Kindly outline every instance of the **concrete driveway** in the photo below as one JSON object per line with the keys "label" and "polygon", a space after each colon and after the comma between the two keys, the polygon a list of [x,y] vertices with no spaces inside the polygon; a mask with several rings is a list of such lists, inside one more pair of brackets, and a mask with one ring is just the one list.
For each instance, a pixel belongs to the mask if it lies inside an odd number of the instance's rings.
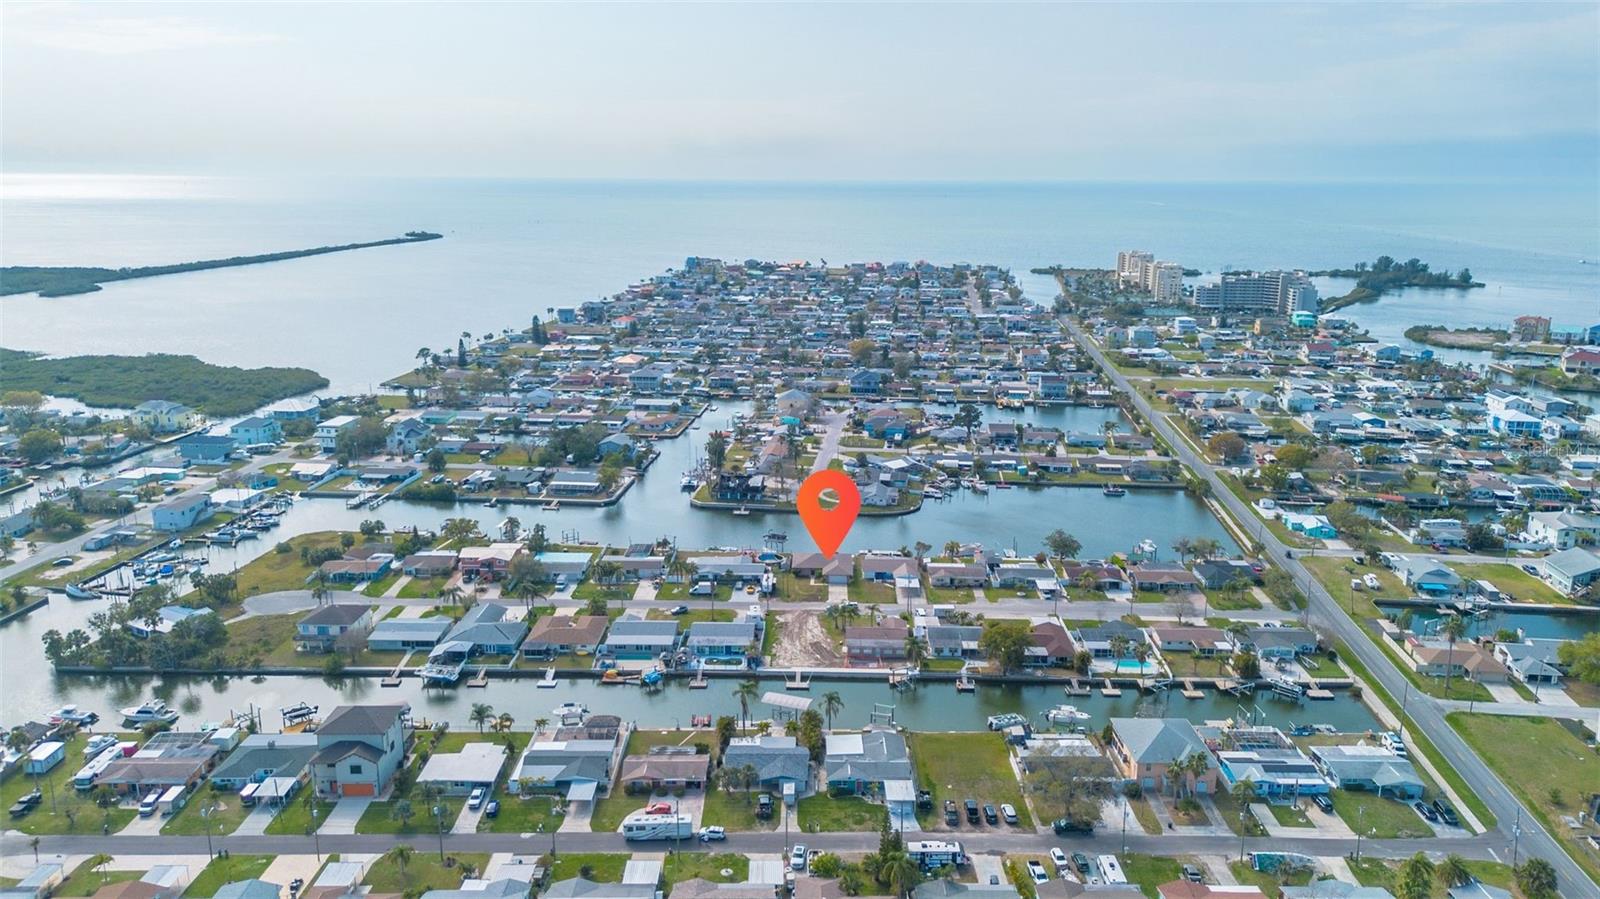
{"label": "concrete driveway", "polygon": [[487,800],[476,811],[464,804],[450,832],[454,834],[470,834],[476,832],[483,813],[484,808],[487,804]]}
{"label": "concrete driveway", "polygon": [[311,884],[321,867],[324,857],[320,858],[314,854],[290,854],[276,856],[259,878],[269,883],[281,885],[281,895],[287,895],[288,884],[298,877],[305,884]]}
{"label": "concrete driveway", "polygon": [[339,800],[326,813],[323,823],[319,829],[319,833],[327,835],[354,834],[357,822],[373,800],[367,797],[347,797]]}

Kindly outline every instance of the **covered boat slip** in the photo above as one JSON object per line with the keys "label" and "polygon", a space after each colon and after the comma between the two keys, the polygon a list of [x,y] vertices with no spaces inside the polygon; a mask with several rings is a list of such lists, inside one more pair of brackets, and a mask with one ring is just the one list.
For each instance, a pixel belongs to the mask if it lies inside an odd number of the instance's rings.
{"label": "covered boat slip", "polygon": [[769,691],[763,695],[762,702],[770,707],[773,721],[780,721],[796,719],[811,707],[813,701],[809,698],[791,693],[776,691]]}

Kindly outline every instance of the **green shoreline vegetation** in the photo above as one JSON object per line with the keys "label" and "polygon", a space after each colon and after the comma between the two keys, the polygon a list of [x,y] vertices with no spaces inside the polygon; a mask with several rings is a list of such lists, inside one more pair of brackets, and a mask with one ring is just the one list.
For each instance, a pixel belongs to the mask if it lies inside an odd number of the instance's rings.
{"label": "green shoreline vegetation", "polygon": [[1386,292],[1411,287],[1438,288],[1480,288],[1486,286],[1481,282],[1474,281],[1470,270],[1465,267],[1453,274],[1447,271],[1431,272],[1428,264],[1414,257],[1400,263],[1385,254],[1371,263],[1362,262],[1349,269],[1333,269],[1309,272],[1312,277],[1352,278],[1356,280],[1356,286],[1347,294],[1324,301],[1321,307],[1323,312],[1330,312],[1353,304],[1375,300]]}
{"label": "green shoreline vegetation", "polygon": [[100,291],[102,283],[172,274],[273,262],[346,251],[428,241],[442,238],[441,234],[423,231],[410,231],[401,237],[377,241],[327,246],[265,254],[155,266],[129,267],[124,268],[7,266],[0,269],[0,296],[37,292],[42,297],[59,297]]}
{"label": "green shoreline vegetation", "polygon": [[1452,328],[1441,325],[1419,325],[1409,326],[1403,333],[1406,338],[1415,342],[1438,347],[1474,350],[1491,350],[1496,344],[1508,341],[1511,335],[1503,329],[1474,327],[1462,328]]}
{"label": "green shoreline vegetation", "polygon": [[0,348],[0,393],[27,391],[76,399],[90,406],[130,408],[148,400],[163,399],[181,403],[211,416],[243,415],[271,402],[325,388],[330,382],[313,370],[295,367],[269,367],[250,369],[214,365],[187,355],[155,354],[140,356],[100,355],[48,358],[32,352]]}

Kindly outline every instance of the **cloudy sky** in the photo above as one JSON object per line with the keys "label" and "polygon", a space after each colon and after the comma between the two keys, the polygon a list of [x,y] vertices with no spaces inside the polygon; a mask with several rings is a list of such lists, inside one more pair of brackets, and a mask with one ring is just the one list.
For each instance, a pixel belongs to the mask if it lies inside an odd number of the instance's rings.
{"label": "cloudy sky", "polygon": [[113,4],[3,4],[3,162],[6,172],[353,173],[531,177],[798,179],[1025,179],[1504,178],[1594,176],[1600,127],[1600,5],[1594,4],[918,4]]}

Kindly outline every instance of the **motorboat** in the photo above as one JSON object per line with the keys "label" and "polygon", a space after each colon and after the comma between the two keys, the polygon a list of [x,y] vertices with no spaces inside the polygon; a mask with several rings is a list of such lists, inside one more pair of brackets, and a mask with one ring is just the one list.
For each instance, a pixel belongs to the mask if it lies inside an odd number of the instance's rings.
{"label": "motorboat", "polygon": [[1089,720],[1091,716],[1072,705],[1060,705],[1047,710],[1044,714],[1046,719],[1052,723],[1065,723]]}
{"label": "motorboat", "polygon": [[695,490],[698,486],[698,482],[694,476],[685,474],[680,480],[680,488],[684,490]]}
{"label": "motorboat", "polygon": [[1107,496],[1116,497],[1125,496],[1127,492],[1126,488],[1115,484],[1107,484],[1103,489],[1103,495]]}
{"label": "motorboat", "polygon": [[64,706],[50,714],[48,721],[52,724],[70,723],[81,726],[92,725],[98,722],[99,716],[96,712],[80,710],[76,705],[68,705]]}
{"label": "motorboat", "polygon": [[79,600],[90,600],[100,598],[100,592],[75,583],[69,583],[63,590],[70,599]]}
{"label": "motorboat", "polygon": [[575,720],[581,721],[588,713],[587,707],[579,702],[567,701],[556,707],[552,712],[555,717],[564,722]]}
{"label": "motorboat", "polygon": [[151,699],[137,706],[121,708],[120,712],[125,722],[137,725],[149,723],[158,723],[169,724],[174,723],[179,717],[179,713],[169,708],[166,703],[158,699]]}
{"label": "motorboat", "polygon": [[742,506],[732,512],[733,515],[738,516],[747,516],[751,514],[747,507]]}

